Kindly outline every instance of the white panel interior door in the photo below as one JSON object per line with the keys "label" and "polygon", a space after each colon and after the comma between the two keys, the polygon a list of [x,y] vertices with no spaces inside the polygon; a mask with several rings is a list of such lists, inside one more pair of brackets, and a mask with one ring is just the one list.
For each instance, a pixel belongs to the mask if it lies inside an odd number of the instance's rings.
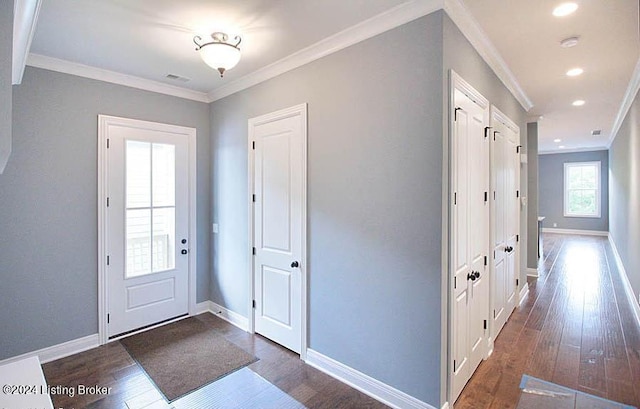
{"label": "white panel interior door", "polygon": [[452,247],[453,297],[452,332],[452,391],[454,399],[460,392],[486,354],[486,333],[489,299],[489,285],[486,261],[489,244],[489,206],[488,201],[489,179],[489,149],[485,129],[488,124],[488,103],[480,101],[477,94],[467,86],[462,89],[454,89],[453,102],[455,108],[451,143],[452,173],[452,219]]}
{"label": "white panel interior door", "polygon": [[189,216],[189,140],[185,135],[172,132],[173,126],[130,120],[126,120],[126,124],[110,125],[107,130],[108,145],[107,156],[108,169],[107,184],[108,206],[106,215],[108,265],[107,270],[107,286],[108,336],[114,336],[188,313],[189,291],[189,260],[188,256]]}
{"label": "white panel interior door", "polygon": [[253,266],[254,294],[254,321],[255,331],[297,353],[301,353],[303,335],[302,320],[303,276],[306,267],[304,261],[305,203],[306,133],[306,112],[295,111],[255,118],[249,121],[250,138],[254,144],[254,194],[253,219],[254,223],[253,244],[255,254]]}
{"label": "white panel interior door", "polygon": [[493,340],[497,336],[515,307],[517,290],[517,280],[519,245],[519,128],[503,114],[494,107],[492,111],[492,119],[493,135],[491,147],[492,155],[492,189],[493,195],[492,218],[493,222],[492,235],[493,264],[492,273],[492,295],[491,299],[493,315],[491,329]]}

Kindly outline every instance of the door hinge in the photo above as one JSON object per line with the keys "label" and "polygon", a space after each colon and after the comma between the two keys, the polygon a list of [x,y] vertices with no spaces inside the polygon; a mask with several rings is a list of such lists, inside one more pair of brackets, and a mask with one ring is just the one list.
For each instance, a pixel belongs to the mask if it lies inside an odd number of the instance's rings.
{"label": "door hinge", "polygon": [[516,279],[516,286],[519,286],[519,279]]}
{"label": "door hinge", "polygon": [[520,145],[519,144],[516,148],[516,152],[519,153],[522,146]]}
{"label": "door hinge", "polygon": [[496,199],[496,191],[494,191],[493,194],[494,202]]}
{"label": "door hinge", "polygon": [[110,147],[110,141],[108,138],[106,141],[106,146],[108,150]]}
{"label": "door hinge", "polygon": [[458,110],[462,110],[462,108],[458,107],[456,109],[455,107],[454,114],[454,121],[457,121],[457,112]]}
{"label": "door hinge", "polygon": [[107,256],[107,265],[110,265],[110,256]]}
{"label": "door hinge", "polygon": [[485,331],[487,328],[487,320],[484,320],[484,325],[483,326]]}
{"label": "door hinge", "polygon": [[110,201],[109,197],[107,197],[106,204],[107,207],[109,207]]}
{"label": "door hinge", "polygon": [[252,149],[255,150],[255,141],[252,141]]}
{"label": "door hinge", "polygon": [[254,246],[252,249],[252,254],[255,255],[256,255],[256,249]]}
{"label": "door hinge", "polygon": [[252,201],[255,202],[256,202],[256,196],[254,193],[252,196]]}
{"label": "door hinge", "polygon": [[454,277],[454,289],[458,288],[457,287],[457,277]]}
{"label": "door hinge", "polygon": [[496,138],[496,134],[497,134],[501,133],[498,131],[494,131],[493,134],[493,139],[495,142]]}
{"label": "door hinge", "polygon": [[487,266],[488,264],[488,260],[487,256],[484,256],[484,266]]}
{"label": "door hinge", "polygon": [[494,250],[493,252],[493,257],[494,261],[496,257],[496,253]]}
{"label": "door hinge", "polygon": [[496,311],[494,308],[493,313],[494,320],[496,317]]}
{"label": "door hinge", "polygon": [[519,242],[519,235],[516,235],[516,242]]}
{"label": "door hinge", "polygon": [[454,205],[457,205],[457,192],[454,192]]}
{"label": "door hinge", "polygon": [[453,363],[453,372],[457,371],[456,370],[456,360],[454,360]]}
{"label": "door hinge", "polygon": [[485,127],[485,132],[484,137],[487,138],[489,134],[489,130],[493,128],[491,127]]}
{"label": "door hinge", "polygon": [[107,323],[110,323],[110,314],[107,314]]}
{"label": "door hinge", "polygon": [[255,309],[256,307],[256,301],[254,300],[252,300],[252,308]]}
{"label": "door hinge", "polygon": [[516,193],[516,197],[519,198],[519,190],[517,190]]}
{"label": "door hinge", "polygon": [[488,192],[484,192],[484,202],[487,202],[488,200]]}

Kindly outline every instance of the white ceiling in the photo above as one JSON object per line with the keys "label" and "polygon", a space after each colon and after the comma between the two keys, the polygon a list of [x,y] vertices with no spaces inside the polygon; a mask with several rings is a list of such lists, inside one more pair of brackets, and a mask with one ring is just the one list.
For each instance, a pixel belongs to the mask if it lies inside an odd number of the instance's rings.
{"label": "white ceiling", "polygon": [[[565,150],[606,147],[617,114],[640,54],[640,45],[638,27],[638,0],[572,0],[580,6],[574,14],[560,18],[551,15],[554,7],[566,0],[464,0],[466,5],[497,49],[534,105],[529,114],[535,118],[543,116],[539,123],[539,151],[561,151],[558,146],[565,146]],[[572,48],[562,48],[559,43],[562,39],[576,35],[581,37],[578,45]],[[580,67],[585,70],[581,76],[570,78],[564,74],[573,67]],[[586,101],[583,107],[572,107],[572,102],[579,99]],[[603,130],[600,137],[591,137],[590,132],[597,129]],[[561,139],[561,143],[554,143],[553,139]]]}
{"label": "white ceiling", "polygon": [[[417,4],[426,0],[91,0],[44,0],[39,16],[31,53],[185,88],[203,93],[214,93],[256,71],[352,26],[402,5]],[[560,138],[567,150],[605,147],[640,52],[637,0],[575,0],[580,6],[575,14],[564,18],[555,18],[550,13],[561,0],[462,0],[500,54],[534,106],[530,112],[532,119],[542,115],[539,133],[541,151],[558,151],[553,139]],[[206,35],[214,31],[225,31],[242,35],[242,60],[222,78],[201,61],[192,41],[194,34]],[[559,46],[560,39],[577,34],[582,38],[577,47],[565,50]],[[586,73],[576,78],[565,77],[565,71],[576,66],[583,67]],[[188,82],[166,79],[167,73],[189,78]],[[583,99],[587,104],[578,108],[570,106],[574,99]],[[602,129],[602,136],[598,138],[589,135],[593,129]]]}

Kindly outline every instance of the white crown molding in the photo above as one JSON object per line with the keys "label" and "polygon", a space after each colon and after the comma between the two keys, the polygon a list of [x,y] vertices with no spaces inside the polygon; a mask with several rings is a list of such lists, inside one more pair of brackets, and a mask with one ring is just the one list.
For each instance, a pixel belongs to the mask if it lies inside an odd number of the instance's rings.
{"label": "white crown molding", "polygon": [[12,69],[12,84],[17,85],[21,83],[27,59],[35,31],[40,10],[42,4],[42,0],[15,0],[14,7],[13,32]]}
{"label": "white crown molding", "polygon": [[46,363],[85,351],[99,346],[99,338],[98,334],[94,334],[85,337],[76,339],[66,342],[17,356],[0,361],[0,365],[16,362],[27,358],[37,356],[42,364]]}
{"label": "white crown molding", "polygon": [[[307,349],[307,356],[306,363],[315,368],[362,392],[379,401],[393,408],[416,409],[436,409],[436,408],[405,393],[352,368],[342,363],[311,349]],[[443,408],[448,407],[447,402]]]}
{"label": "white crown molding", "polygon": [[289,71],[314,61],[382,33],[444,8],[444,0],[412,0],[337,33],[271,64],[209,92],[210,101],[215,101],[253,86]]}
{"label": "white crown molding", "polygon": [[589,152],[604,151],[608,150],[608,147],[594,147],[590,148],[585,148],[563,149],[557,149],[552,151],[546,150],[542,150],[538,152],[538,155],[564,154],[570,153]]}
{"label": "white crown molding", "polygon": [[461,0],[445,0],[444,8],[446,12],[460,30],[484,60],[488,64],[503,83],[518,101],[527,112],[533,107],[533,104],[517,81],[514,75],[489,38],[469,11]]}
{"label": "white crown molding", "polygon": [[34,67],[73,75],[130,87],[195,101],[208,103],[211,102],[208,98],[206,93],[196,91],[138,77],[98,68],[68,61],[42,55],[30,53],[27,60],[27,65]]}
{"label": "white crown molding", "polygon": [[624,96],[621,106],[615,119],[613,127],[607,143],[607,148],[610,148],[630,108],[633,103],[640,88],[640,58],[636,64],[636,65]]}

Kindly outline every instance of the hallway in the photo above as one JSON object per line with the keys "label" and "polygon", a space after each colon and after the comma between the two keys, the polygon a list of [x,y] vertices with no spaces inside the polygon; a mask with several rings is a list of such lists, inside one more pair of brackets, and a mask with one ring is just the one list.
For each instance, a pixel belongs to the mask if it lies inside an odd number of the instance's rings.
{"label": "hallway", "polygon": [[487,361],[482,362],[455,404],[455,409],[516,408],[520,393],[519,384],[523,373],[567,387],[630,405],[640,406],[640,335],[640,331],[624,289],[610,245],[605,237],[544,234],[544,266],[538,279],[529,279],[530,293],[521,306],[516,309],[495,342],[494,352]]}

